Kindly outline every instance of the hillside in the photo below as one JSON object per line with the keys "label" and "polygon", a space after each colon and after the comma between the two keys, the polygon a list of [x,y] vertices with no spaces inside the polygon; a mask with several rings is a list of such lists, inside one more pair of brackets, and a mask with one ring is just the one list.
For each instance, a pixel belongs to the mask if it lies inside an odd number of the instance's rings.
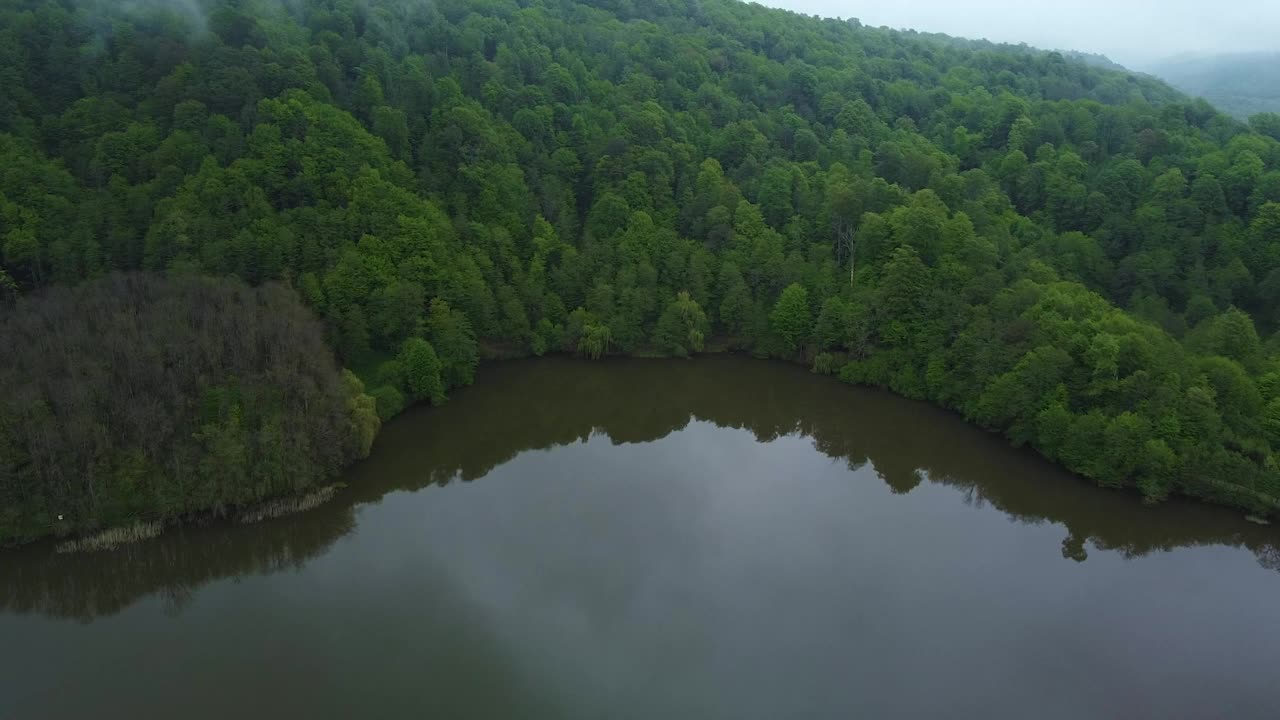
{"label": "hillside", "polygon": [[[384,419],[416,401],[444,402],[450,389],[474,381],[480,353],[690,354],[713,346],[802,361],[819,371],[941,404],[1106,486],[1138,488],[1153,502],[1179,492],[1266,514],[1280,506],[1280,189],[1280,142],[1154,81],[1049,53],[820,20],[729,0],[485,0],[418,2],[208,0],[188,5],[17,0],[0,12],[0,226],[3,294],[12,299],[124,270],[287,283],[321,321],[334,355],[362,376]],[[32,448],[10,441],[0,466],[0,499],[45,492],[58,478],[25,474]],[[89,513],[76,526],[91,528],[104,519]]]}
{"label": "hillside", "polygon": [[1156,63],[1150,71],[1188,94],[1204,98],[1223,111],[1243,120],[1260,113],[1280,113],[1280,53],[1244,53],[1203,56],[1189,56],[1172,58]]}

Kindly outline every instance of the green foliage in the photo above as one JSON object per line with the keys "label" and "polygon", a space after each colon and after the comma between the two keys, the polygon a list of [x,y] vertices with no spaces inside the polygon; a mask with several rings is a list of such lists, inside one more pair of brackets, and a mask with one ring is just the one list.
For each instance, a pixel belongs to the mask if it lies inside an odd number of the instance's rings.
{"label": "green foliage", "polygon": [[381,385],[370,394],[375,400],[377,413],[382,422],[386,422],[400,413],[406,407],[407,402],[402,392],[396,387],[392,385]]}
{"label": "green foliage", "polygon": [[843,364],[841,357],[833,353],[823,352],[815,356],[812,368],[813,372],[823,375],[833,375],[837,373]]}
{"label": "green foliage", "polygon": [[411,401],[426,400],[437,406],[445,401],[445,385],[442,375],[444,366],[432,344],[421,338],[411,338],[405,341],[395,361],[400,370],[400,379],[407,397]]}
{"label": "green foliage", "polygon": [[794,353],[803,350],[812,328],[812,318],[809,306],[808,291],[801,284],[793,283],[782,292],[769,317],[771,326],[784,341],[787,352]]}
{"label": "green foliage", "polygon": [[706,316],[699,304],[685,291],[681,291],[674,300],[668,303],[659,320],[655,333],[655,341],[661,349],[674,355],[682,356],[703,351],[706,334],[709,330],[709,324]]}
{"label": "green foliage", "polygon": [[[1280,492],[1275,415],[1280,323],[1280,140],[1271,115],[1242,124],[1153,80],[1031,49],[830,22],[730,0],[683,3],[559,0],[377,4],[302,0],[282,4],[207,0],[205,26],[153,3],[87,3],[16,0],[0,11],[5,94],[0,100],[0,302],[126,269],[237,278],[254,285],[291,284],[323,323],[328,344],[347,366],[365,369],[398,352],[337,410],[351,456],[367,448],[374,420],[474,381],[481,348],[488,354],[697,352],[704,343],[795,359],[814,353],[814,369],[948,406],[1100,483],[1138,488],[1151,500],[1182,492],[1269,513]],[[190,496],[158,498],[146,484],[154,454],[113,457],[106,463],[118,503],[83,517],[125,516],[142,504],[207,508],[249,495],[215,484],[218,463],[275,491],[268,473],[291,474],[284,452],[240,451],[244,436],[285,446],[291,425],[264,421],[255,406],[269,403],[227,379],[195,394],[204,415],[172,421],[199,444],[183,464]],[[52,410],[20,394],[19,412],[37,427]],[[253,338],[259,327],[220,326],[208,331]],[[23,500],[21,518],[48,517],[48,509]]]}
{"label": "green foliage", "polygon": [[608,354],[612,340],[610,328],[606,325],[590,323],[583,327],[582,334],[578,344],[580,353],[593,360],[598,360]]}
{"label": "green foliage", "polygon": [[813,328],[813,341],[820,349],[839,349],[845,347],[849,342],[855,321],[853,308],[837,295],[826,299],[823,303]]}
{"label": "green foliage", "polygon": [[534,355],[541,356],[550,351],[558,349],[563,346],[564,329],[561,325],[552,323],[549,318],[543,317],[535,329],[531,345],[531,351]]}
{"label": "green foliage", "polygon": [[365,394],[363,382],[350,370],[343,370],[343,378],[347,396],[348,417],[354,444],[356,457],[363,458],[368,456],[380,427],[381,423],[375,398]]}
{"label": "green foliage", "polygon": [[447,301],[438,298],[431,301],[427,324],[431,345],[438,349],[441,366],[440,374],[445,387],[456,387],[470,385],[474,380],[478,357],[476,337],[470,322],[465,314],[450,307]]}

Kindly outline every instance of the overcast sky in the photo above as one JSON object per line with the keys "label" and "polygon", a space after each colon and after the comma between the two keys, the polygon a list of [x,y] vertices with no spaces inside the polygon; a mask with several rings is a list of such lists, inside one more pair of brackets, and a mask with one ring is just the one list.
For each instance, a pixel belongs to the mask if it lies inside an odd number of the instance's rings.
{"label": "overcast sky", "polygon": [[1271,50],[1280,52],[1280,0],[756,0],[762,4],[830,17],[857,18],[867,25],[912,29],[1003,42],[1022,42],[1047,49],[1072,49],[1106,54],[1112,59],[1137,69],[1149,61],[1183,53]]}

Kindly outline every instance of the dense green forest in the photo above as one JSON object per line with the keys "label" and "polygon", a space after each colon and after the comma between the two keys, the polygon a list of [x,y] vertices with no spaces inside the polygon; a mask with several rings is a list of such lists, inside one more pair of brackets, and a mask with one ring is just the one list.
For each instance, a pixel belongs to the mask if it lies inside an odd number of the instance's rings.
{"label": "dense green forest", "polygon": [[1191,95],[1204,98],[1223,111],[1245,121],[1260,113],[1280,113],[1280,53],[1240,53],[1203,56],[1189,56],[1166,59],[1151,66],[1151,72]]}
{"label": "dense green forest", "polygon": [[[1157,81],[1030,49],[870,28],[724,0],[293,0],[199,0],[193,3],[13,0],[0,14],[0,211],[1,293],[10,300],[122,271],[284,284],[319,318],[332,353],[361,377],[382,418],[474,380],[478,358],[546,353],[683,355],[710,349],[735,349],[810,362],[815,370],[941,404],[1106,486],[1136,487],[1153,501],[1182,492],[1269,515],[1280,503],[1280,116],[1260,115],[1246,125]],[[43,410],[6,404],[0,496],[9,510],[17,477],[26,507],[49,507],[58,482],[20,449],[20,418]],[[284,487],[249,474],[228,482],[223,503],[273,494]],[[214,358],[194,397],[237,375]],[[115,521],[96,500],[78,526]],[[353,385],[351,400],[330,410],[343,422],[364,400]],[[144,442],[142,455],[156,469],[165,459]],[[43,313],[25,300],[4,313]]]}

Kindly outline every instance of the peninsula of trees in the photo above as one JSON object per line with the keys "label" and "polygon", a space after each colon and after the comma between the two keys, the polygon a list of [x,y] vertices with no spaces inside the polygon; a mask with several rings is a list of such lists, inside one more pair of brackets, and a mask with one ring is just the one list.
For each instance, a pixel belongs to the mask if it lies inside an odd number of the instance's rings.
{"label": "peninsula of trees", "polygon": [[367,450],[379,419],[474,381],[479,358],[556,352],[684,355],[717,348],[810,362],[815,370],[941,404],[1105,486],[1135,487],[1153,502],[1179,492],[1269,516],[1280,504],[1280,114],[1238,121],[1155,80],[1036,50],[870,28],[724,0],[196,0],[192,3],[13,0],[0,11],[0,544],[224,508],[309,488]]}

